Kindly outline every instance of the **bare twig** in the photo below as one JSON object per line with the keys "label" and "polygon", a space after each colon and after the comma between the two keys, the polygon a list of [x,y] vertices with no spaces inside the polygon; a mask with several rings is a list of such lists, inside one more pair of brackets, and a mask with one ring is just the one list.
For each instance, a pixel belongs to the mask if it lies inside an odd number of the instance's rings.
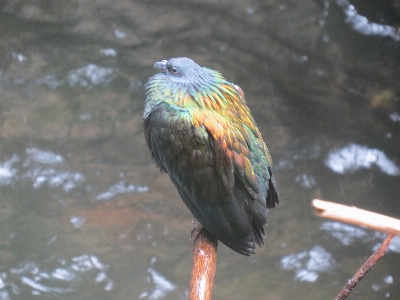
{"label": "bare twig", "polygon": [[322,200],[314,199],[311,204],[316,208],[316,212],[317,216],[331,219],[351,224],[358,226],[362,226],[371,229],[387,233],[388,234],[400,235],[400,220],[376,213],[365,210],[359,209],[353,206],[352,207]]}
{"label": "bare twig", "polygon": [[388,234],[385,239],[377,250],[369,258],[350,280],[349,279],[343,288],[335,299],[336,300],[342,300],[346,299],[351,292],[359,282],[372,268],[381,257],[383,257],[392,240],[395,236],[391,234]]}
{"label": "bare twig", "polygon": [[205,229],[202,229],[200,233],[197,236],[194,246],[193,253],[194,253],[193,260],[192,276],[190,284],[189,295],[189,300],[211,300],[213,283],[216,270],[217,250],[218,239],[215,237]]}
{"label": "bare twig", "polygon": [[317,199],[313,199],[312,205],[317,209],[316,213],[318,216],[327,218],[342,222],[364,227],[375,230],[387,233],[387,236],[378,249],[368,259],[350,280],[349,279],[343,288],[335,299],[336,300],[345,300],[351,292],[363,277],[369,272],[379,259],[383,257],[391,242],[395,235],[400,235],[400,220],[383,215],[360,209]]}

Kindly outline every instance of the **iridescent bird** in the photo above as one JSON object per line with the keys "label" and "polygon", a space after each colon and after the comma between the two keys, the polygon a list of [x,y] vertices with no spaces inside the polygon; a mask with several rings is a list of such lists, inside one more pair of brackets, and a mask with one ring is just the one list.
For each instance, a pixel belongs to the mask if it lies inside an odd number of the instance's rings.
{"label": "iridescent bird", "polygon": [[146,86],[146,98],[143,118],[145,138],[152,157],[161,171],[166,172],[177,189],[182,199],[199,223],[226,245],[240,254],[247,255],[255,253],[256,244],[263,247],[265,238],[264,226],[267,222],[267,210],[274,207],[279,202],[276,183],[271,171],[271,158],[245,100],[243,90],[226,80],[219,72],[200,66],[188,58],[173,58],[155,63],[154,67],[163,71],[150,78]]}

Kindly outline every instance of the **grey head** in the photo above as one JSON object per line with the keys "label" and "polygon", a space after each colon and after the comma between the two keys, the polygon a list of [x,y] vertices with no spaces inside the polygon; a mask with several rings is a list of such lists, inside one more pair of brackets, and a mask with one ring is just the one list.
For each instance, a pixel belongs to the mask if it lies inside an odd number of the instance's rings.
{"label": "grey head", "polygon": [[183,85],[189,86],[197,84],[204,84],[212,79],[211,70],[203,68],[196,63],[192,60],[183,56],[178,58],[172,58],[168,60],[163,60],[154,64],[154,68],[161,69],[166,77],[172,82]]}

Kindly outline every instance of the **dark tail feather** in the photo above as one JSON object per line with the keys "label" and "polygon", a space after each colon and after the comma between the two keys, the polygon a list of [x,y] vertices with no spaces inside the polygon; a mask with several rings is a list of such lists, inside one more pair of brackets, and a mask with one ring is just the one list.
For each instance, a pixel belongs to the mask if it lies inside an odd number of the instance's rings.
{"label": "dark tail feather", "polygon": [[252,221],[253,231],[255,238],[255,242],[261,247],[265,246],[264,245],[264,241],[265,235],[264,227],[261,225],[260,225],[253,220]]}
{"label": "dark tail feather", "polygon": [[267,207],[268,208],[270,209],[275,207],[276,206],[274,205],[279,203],[279,196],[277,190],[277,184],[275,178],[272,174],[270,167],[269,170],[270,175],[268,193],[266,201]]}

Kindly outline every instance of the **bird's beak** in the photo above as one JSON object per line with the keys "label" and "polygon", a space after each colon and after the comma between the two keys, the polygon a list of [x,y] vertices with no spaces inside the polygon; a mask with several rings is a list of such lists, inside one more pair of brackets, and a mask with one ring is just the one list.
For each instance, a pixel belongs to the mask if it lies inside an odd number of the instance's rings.
{"label": "bird's beak", "polygon": [[154,68],[161,69],[166,69],[166,65],[168,61],[167,60],[163,60],[159,62],[157,62],[154,64]]}

